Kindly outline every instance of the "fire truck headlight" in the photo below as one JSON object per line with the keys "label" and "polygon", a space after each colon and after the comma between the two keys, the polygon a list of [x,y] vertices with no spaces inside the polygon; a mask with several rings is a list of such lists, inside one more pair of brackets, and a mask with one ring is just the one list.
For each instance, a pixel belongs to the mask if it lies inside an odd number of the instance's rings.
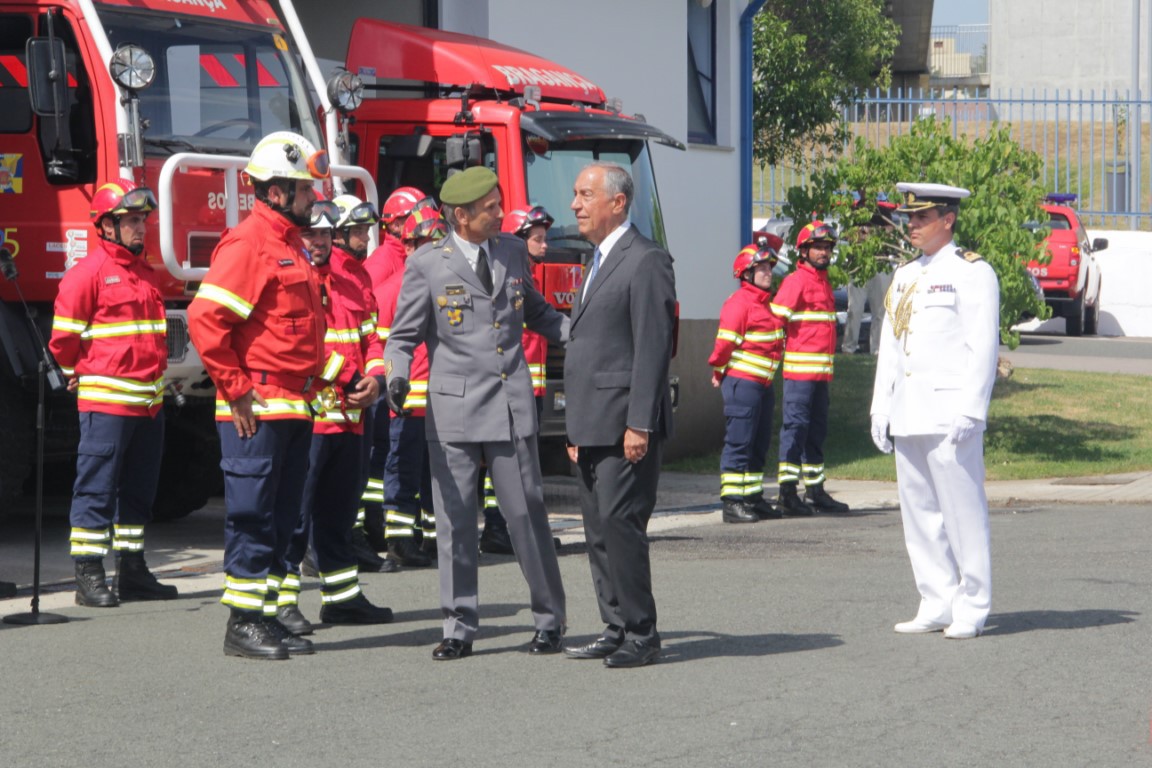
{"label": "fire truck headlight", "polygon": [[348,71],[339,71],[328,81],[327,90],[329,100],[336,109],[345,114],[352,112],[359,107],[363,100],[364,85],[360,77]]}
{"label": "fire truck headlight", "polygon": [[155,64],[151,55],[144,49],[138,46],[130,44],[125,44],[118,48],[112,55],[109,65],[109,70],[113,80],[126,89],[139,90],[148,87],[152,82],[155,76]]}

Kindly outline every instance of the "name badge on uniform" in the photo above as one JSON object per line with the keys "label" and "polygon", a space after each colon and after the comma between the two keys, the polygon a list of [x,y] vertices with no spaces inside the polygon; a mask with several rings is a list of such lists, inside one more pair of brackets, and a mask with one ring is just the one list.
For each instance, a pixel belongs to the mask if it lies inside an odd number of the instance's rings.
{"label": "name badge on uniform", "polygon": [[106,285],[119,284],[121,281],[120,277],[115,275],[104,277],[104,284]]}
{"label": "name badge on uniform", "polygon": [[281,259],[277,262],[279,266],[292,266],[296,263],[291,259]]}
{"label": "name badge on uniform", "polygon": [[465,292],[465,288],[462,284],[446,285],[445,288],[445,293],[450,296],[457,295],[463,295]]}

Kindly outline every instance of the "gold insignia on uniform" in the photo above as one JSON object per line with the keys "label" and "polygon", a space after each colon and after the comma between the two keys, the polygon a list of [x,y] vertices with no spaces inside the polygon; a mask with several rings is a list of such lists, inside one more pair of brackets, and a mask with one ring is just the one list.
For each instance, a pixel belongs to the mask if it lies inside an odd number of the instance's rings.
{"label": "gold insignia on uniform", "polygon": [[391,375],[393,367],[392,360],[387,360],[385,363],[385,370],[387,375]]}
{"label": "gold insignia on uniform", "polygon": [[909,206],[917,201],[916,193],[910,191],[905,193],[905,203]]}
{"label": "gold insignia on uniform", "polygon": [[461,295],[465,293],[465,287],[461,284],[454,284],[445,286],[445,293],[448,295]]}
{"label": "gold insignia on uniform", "polygon": [[971,251],[965,251],[962,255],[965,260],[971,263],[978,261],[982,259],[981,255],[975,252]]}
{"label": "gold insignia on uniform", "polygon": [[443,308],[447,306],[448,301],[446,297],[442,295],[436,297],[436,303],[439,308]]}
{"label": "gold insignia on uniform", "polygon": [[447,311],[447,318],[450,326],[457,326],[462,323],[463,313],[461,308],[452,308]]}
{"label": "gold insignia on uniform", "polygon": [[521,296],[517,296],[513,302],[514,309],[517,311],[521,310],[522,306],[523,306],[524,300]]}

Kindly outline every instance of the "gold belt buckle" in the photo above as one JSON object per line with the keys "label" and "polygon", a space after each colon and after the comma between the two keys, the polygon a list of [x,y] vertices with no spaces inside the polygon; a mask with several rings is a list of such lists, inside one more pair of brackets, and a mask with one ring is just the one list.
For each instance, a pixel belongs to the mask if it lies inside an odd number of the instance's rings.
{"label": "gold belt buckle", "polygon": [[336,392],[332,386],[327,386],[319,394],[320,401],[325,410],[332,410],[336,408],[338,401]]}

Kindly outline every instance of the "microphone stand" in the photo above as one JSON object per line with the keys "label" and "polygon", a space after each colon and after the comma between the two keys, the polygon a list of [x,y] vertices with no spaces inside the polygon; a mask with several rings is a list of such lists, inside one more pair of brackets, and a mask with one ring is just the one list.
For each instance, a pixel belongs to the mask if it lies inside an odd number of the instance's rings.
{"label": "microphone stand", "polygon": [[69,619],[61,614],[41,613],[39,609],[42,535],[44,467],[46,384],[51,370],[53,390],[57,390],[66,385],[63,376],[53,362],[42,335],[35,323],[35,316],[25,299],[17,281],[18,272],[8,249],[0,248],[0,273],[15,286],[41,352],[41,359],[38,365],[38,400],[36,418],[37,441],[36,464],[36,498],[33,589],[30,612],[8,615],[3,618],[3,623],[17,625],[34,625],[67,623]]}

